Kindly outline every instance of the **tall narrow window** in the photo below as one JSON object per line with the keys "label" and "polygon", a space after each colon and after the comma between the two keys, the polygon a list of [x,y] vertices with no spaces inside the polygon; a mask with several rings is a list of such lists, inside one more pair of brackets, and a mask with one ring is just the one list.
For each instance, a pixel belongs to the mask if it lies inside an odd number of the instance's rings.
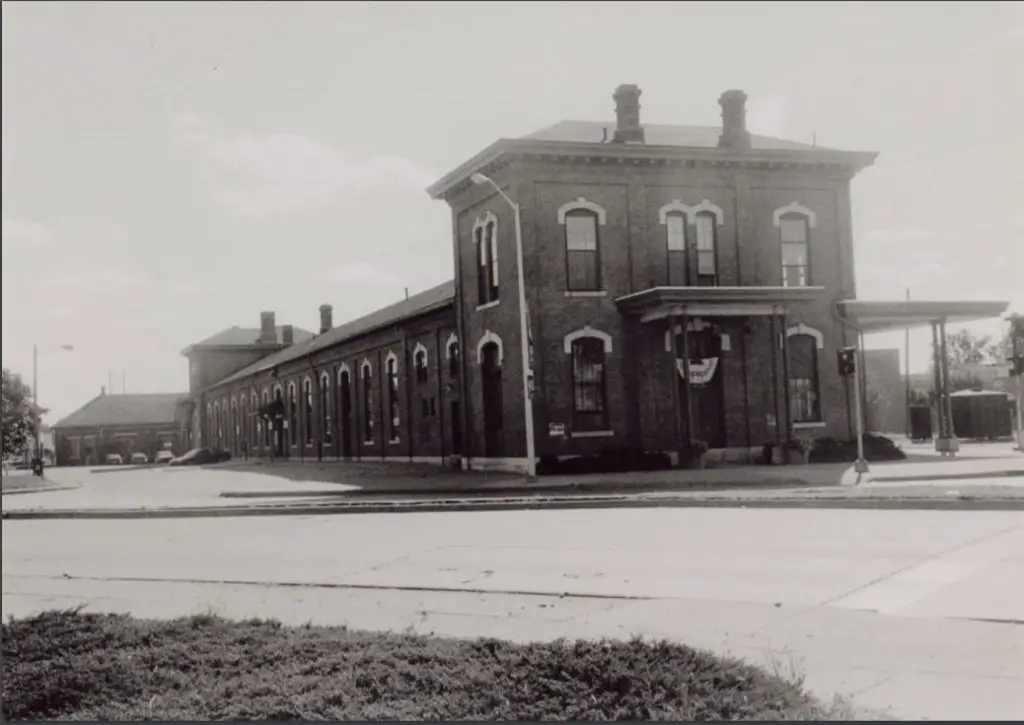
{"label": "tall narrow window", "polygon": [[782,262],[782,283],[784,287],[806,286],[810,284],[809,274],[808,223],[807,217],[800,214],[790,214],[779,219]]}
{"label": "tall narrow window", "polygon": [[289,434],[291,446],[298,445],[298,404],[296,387],[294,383],[289,383],[288,387],[289,405]]}
{"label": "tall narrow window", "polygon": [[789,360],[790,415],[794,423],[821,422],[821,411],[819,390],[818,357],[817,339],[807,334],[795,334],[788,337],[787,344]]}
{"label": "tall narrow window", "polygon": [[254,448],[260,444],[260,434],[258,410],[258,398],[255,391],[251,393],[250,399],[251,433],[252,445]]}
{"label": "tall narrow window", "polygon": [[567,287],[569,291],[596,291],[601,289],[600,256],[598,233],[598,219],[595,213],[585,210],[575,210],[566,214],[565,218]]}
{"label": "tall narrow window", "polygon": [[482,305],[497,301],[499,297],[498,262],[497,232],[496,224],[492,214],[490,219],[485,223],[478,223],[474,230],[474,242],[477,250],[478,272],[478,304]]}
{"label": "tall narrow window", "polygon": [[414,355],[414,364],[417,384],[422,384],[428,382],[428,364],[427,351],[422,347],[417,349]]}
{"label": "tall narrow window", "polygon": [[399,441],[400,437],[399,389],[398,380],[398,361],[396,357],[391,356],[387,359],[386,366],[390,434],[390,442],[395,443]]}
{"label": "tall narrow window", "polygon": [[717,228],[715,215],[710,213],[698,213],[695,218],[697,282],[699,286],[715,286],[717,282],[717,263],[716,256]]}
{"label": "tall narrow window", "polygon": [[312,388],[312,382],[309,378],[305,378],[303,382],[304,404],[304,425],[305,443],[308,447],[313,444],[314,438],[313,422],[314,418],[313,414],[314,398]]}
{"label": "tall narrow window", "polygon": [[230,405],[230,424],[229,428],[230,442],[231,447],[237,449],[239,443],[240,435],[238,412],[238,406],[237,401],[233,399]]}
{"label": "tall narrow window", "polygon": [[572,353],[574,430],[606,430],[608,426],[606,399],[605,358],[604,342],[596,338],[581,338],[572,342]]}
{"label": "tall narrow window", "polygon": [[321,375],[320,380],[320,407],[321,439],[325,444],[330,445],[332,441],[331,408],[332,410],[331,399],[330,378],[326,373]]}
{"label": "tall narrow window", "polygon": [[[260,423],[263,433],[263,445],[265,448],[270,446],[270,431],[272,423],[270,417],[265,413],[261,418]],[[268,408],[270,403],[270,395],[268,391],[264,390],[262,396],[263,404],[265,412]]]}
{"label": "tall narrow window", "polygon": [[361,376],[363,407],[363,420],[364,424],[363,435],[363,440],[364,444],[373,444],[374,424],[372,386],[372,369],[368,363],[361,368]]}
{"label": "tall narrow window", "polygon": [[667,285],[672,286],[684,286],[688,284],[687,278],[686,247],[686,216],[681,213],[673,213],[666,216],[667,278]]}
{"label": "tall narrow window", "polygon": [[460,366],[460,348],[458,340],[454,340],[449,344],[448,353],[448,366],[449,376],[452,380],[458,378]]}

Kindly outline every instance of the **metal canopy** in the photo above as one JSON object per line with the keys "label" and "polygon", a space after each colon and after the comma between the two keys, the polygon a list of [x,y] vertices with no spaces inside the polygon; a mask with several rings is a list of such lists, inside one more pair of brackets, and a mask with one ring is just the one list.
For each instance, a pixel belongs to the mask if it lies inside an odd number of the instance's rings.
{"label": "metal canopy", "polygon": [[961,323],[998,317],[1005,313],[1009,306],[1009,302],[993,301],[887,301],[845,300],[837,303],[839,314],[850,325],[865,333],[872,333],[923,327],[939,322],[952,323]]}
{"label": "metal canopy", "polygon": [[651,288],[617,298],[615,302],[622,314],[639,315],[644,323],[673,315],[706,316],[744,316],[785,314],[790,304],[817,300],[826,290],[822,287],[765,287],[759,286],[673,287],[665,286]]}

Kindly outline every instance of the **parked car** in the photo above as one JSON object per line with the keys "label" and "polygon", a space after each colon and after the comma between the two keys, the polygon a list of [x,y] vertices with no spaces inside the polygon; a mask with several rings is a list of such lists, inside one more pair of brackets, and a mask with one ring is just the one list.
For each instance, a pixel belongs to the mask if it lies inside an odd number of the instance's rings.
{"label": "parked car", "polygon": [[169,461],[169,465],[174,466],[199,465],[204,465],[229,461],[232,458],[230,452],[220,449],[198,448],[189,451],[181,456],[173,458]]}
{"label": "parked car", "polygon": [[161,450],[156,453],[154,460],[155,463],[167,463],[171,461],[174,457],[172,451],[168,450]]}
{"label": "parked car", "polygon": [[106,465],[121,465],[124,463],[123,458],[120,454],[116,453],[112,453],[105,456],[105,461]]}
{"label": "parked car", "polygon": [[144,453],[140,452],[136,452],[131,455],[131,464],[148,464],[149,462],[148,456]]}

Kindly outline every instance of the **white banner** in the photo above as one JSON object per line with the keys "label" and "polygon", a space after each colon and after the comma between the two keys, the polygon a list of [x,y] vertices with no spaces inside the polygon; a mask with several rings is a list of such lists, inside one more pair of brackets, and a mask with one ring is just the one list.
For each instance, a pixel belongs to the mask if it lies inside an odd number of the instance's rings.
{"label": "white banner", "polygon": [[[711,381],[717,369],[719,357],[713,357],[711,358],[703,358],[698,361],[691,360],[689,364],[689,381],[691,385],[704,385]],[[677,370],[681,378],[685,378],[685,368],[683,359],[677,359],[676,364]]]}

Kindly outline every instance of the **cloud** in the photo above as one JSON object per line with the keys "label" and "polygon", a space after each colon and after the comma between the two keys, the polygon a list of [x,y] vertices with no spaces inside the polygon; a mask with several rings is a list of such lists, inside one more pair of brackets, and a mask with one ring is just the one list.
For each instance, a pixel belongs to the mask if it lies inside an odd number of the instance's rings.
{"label": "cloud", "polygon": [[347,194],[357,194],[378,188],[414,188],[420,191],[434,180],[434,174],[408,159],[385,154],[358,161],[338,148],[294,133],[216,135],[194,114],[186,114],[178,118],[177,128],[180,141],[207,164],[212,198],[236,215],[255,217],[295,211],[327,205]]}
{"label": "cloud", "polygon": [[131,289],[143,287],[148,284],[148,277],[143,272],[117,267],[103,267],[93,269],[67,270],[48,275],[46,279],[47,285],[59,288],[88,292]]}
{"label": "cloud", "polygon": [[749,130],[754,134],[779,138],[785,138],[788,119],[787,104],[786,97],[779,95],[768,95],[750,99],[747,108],[747,121]]}
{"label": "cloud", "polygon": [[4,217],[2,221],[2,242],[5,249],[10,246],[43,247],[50,245],[56,238],[55,234],[46,226],[38,222],[20,220]]}
{"label": "cloud", "polygon": [[323,281],[345,284],[379,287],[396,287],[399,283],[398,276],[373,264],[362,262],[353,262],[337,265],[323,274]]}

